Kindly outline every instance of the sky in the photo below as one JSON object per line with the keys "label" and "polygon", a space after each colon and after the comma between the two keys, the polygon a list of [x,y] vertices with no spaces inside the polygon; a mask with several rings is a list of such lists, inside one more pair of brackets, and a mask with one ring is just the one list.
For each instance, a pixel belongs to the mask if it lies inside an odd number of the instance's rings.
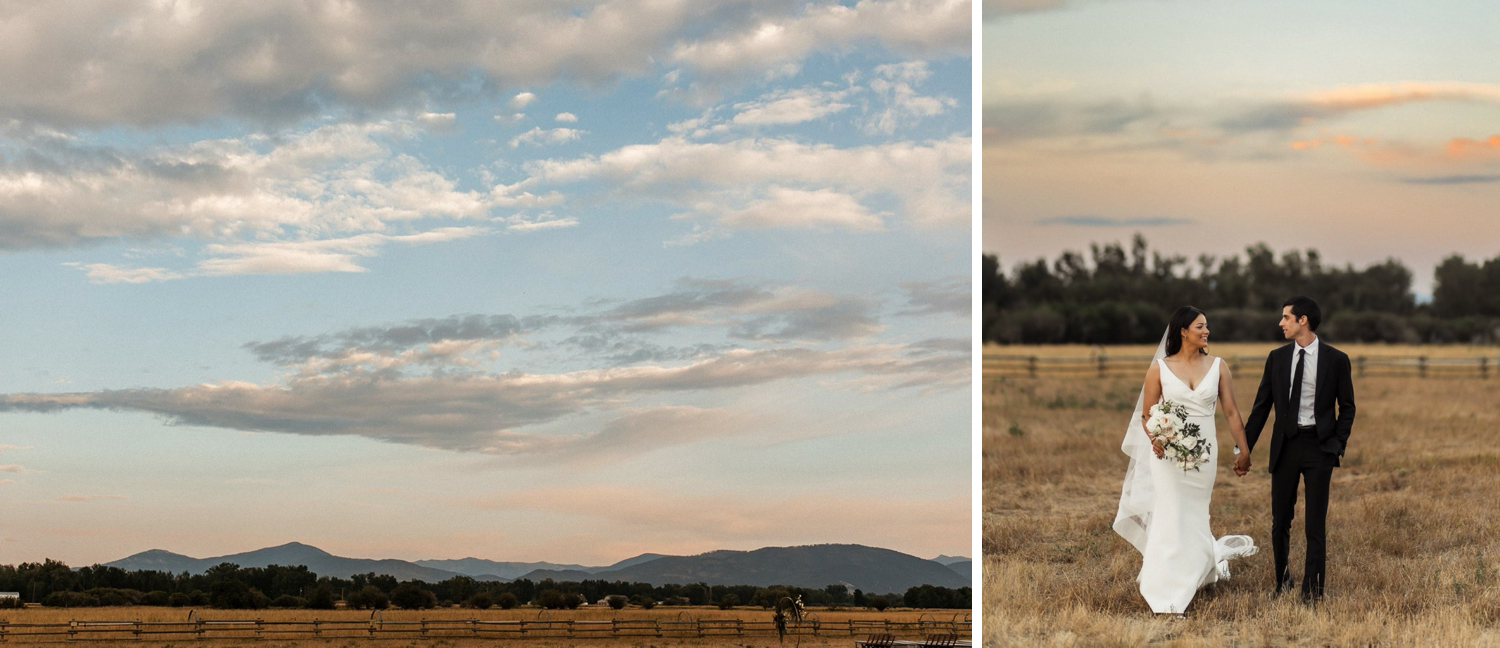
{"label": "sky", "polygon": [[66,2],[0,8],[0,565],[54,558],[79,567],[157,548],[203,558],[299,541],[345,556],[412,560],[468,557],[606,565],[644,552],[675,554],[821,543],[861,543],[927,557],[970,554],[972,33],[976,8],[964,0],[617,0],[385,3],[262,1],[217,3],[117,0],[77,12]]}
{"label": "sky", "polygon": [[982,108],[983,218],[982,250],[998,255],[1004,267],[1069,250],[1087,251],[1090,243],[1128,242],[1139,231],[1154,249],[1195,259],[1201,254],[1242,256],[1246,247],[1263,242],[1276,251],[1316,249],[1326,264],[1361,267],[1395,257],[1414,272],[1414,293],[1431,296],[1433,267],[1453,253],[1472,261],[1500,257],[1500,70],[1500,44],[1490,28],[1500,20],[1500,6],[1481,1],[1418,2],[1170,0],[983,0]]}

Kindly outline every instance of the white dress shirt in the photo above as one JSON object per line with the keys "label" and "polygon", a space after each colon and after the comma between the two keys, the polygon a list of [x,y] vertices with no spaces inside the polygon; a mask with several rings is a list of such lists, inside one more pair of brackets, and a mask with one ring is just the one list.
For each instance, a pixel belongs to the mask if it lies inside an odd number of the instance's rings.
{"label": "white dress shirt", "polygon": [[1305,347],[1298,347],[1294,341],[1294,347],[1290,373],[1291,378],[1295,379],[1297,360],[1297,353],[1304,353],[1303,366],[1303,382],[1300,397],[1300,402],[1297,406],[1297,426],[1302,427],[1315,425],[1314,406],[1317,372],[1317,361],[1320,341],[1316,338]]}

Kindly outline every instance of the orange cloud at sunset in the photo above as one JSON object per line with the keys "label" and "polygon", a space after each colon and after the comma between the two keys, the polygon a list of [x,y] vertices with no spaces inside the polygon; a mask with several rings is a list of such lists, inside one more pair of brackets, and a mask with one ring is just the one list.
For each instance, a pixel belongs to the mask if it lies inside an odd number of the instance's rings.
{"label": "orange cloud at sunset", "polygon": [[1446,148],[1447,155],[1451,157],[1460,157],[1478,154],[1489,154],[1500,150],[1500,135],[1493,135],[1484,140],[1476,140],[1465,138],[1455,138],[1449,141]]}
{"label": "orange cloud at sunset", "polygon": [[1500,85],[1492,84],[1457,82],[1398,82],[1385,84],[1366,84],[1342,87],[1310,95],[1306,98],[1310,103],[1338,110],[1354,110],[1374,108],[1403,103],[1435,100],[1500,102]]}

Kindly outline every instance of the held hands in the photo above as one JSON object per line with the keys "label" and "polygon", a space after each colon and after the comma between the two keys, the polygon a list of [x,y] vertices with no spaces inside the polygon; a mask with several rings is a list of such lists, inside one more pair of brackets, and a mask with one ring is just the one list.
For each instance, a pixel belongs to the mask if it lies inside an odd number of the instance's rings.
{"label": "held hands", "polygon": [[1233,470],[1237,476],[1244,476],[1249,472],[1250,466],[1250,460],[1248,452],[1241,451],[1235,458],[1233,466]]}

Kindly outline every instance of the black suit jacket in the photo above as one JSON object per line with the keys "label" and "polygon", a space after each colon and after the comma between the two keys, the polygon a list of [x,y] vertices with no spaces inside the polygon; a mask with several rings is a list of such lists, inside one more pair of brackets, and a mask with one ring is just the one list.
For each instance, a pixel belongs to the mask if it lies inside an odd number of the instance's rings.
{"label": "black suit jacket", "polygon": [[[1335,467],[1339,464],[1338,458],[1344,453],[1355,416],[1355,403],[1351,374],[1351,365],[1348,355],[1320,340],[1314,401],[1314,414],[1319,446],[1326,452],[1332,454]],[[1289,402],[1295,343],[1290,343],[1269,353],[1259,387],[1245,427],[1247,443],[1253,449],[1270,413],[1274,410],[1276,414],[1272,434],[1268,471],[1275,471],[1284,439],[1296,426],[1296,413]]]}

